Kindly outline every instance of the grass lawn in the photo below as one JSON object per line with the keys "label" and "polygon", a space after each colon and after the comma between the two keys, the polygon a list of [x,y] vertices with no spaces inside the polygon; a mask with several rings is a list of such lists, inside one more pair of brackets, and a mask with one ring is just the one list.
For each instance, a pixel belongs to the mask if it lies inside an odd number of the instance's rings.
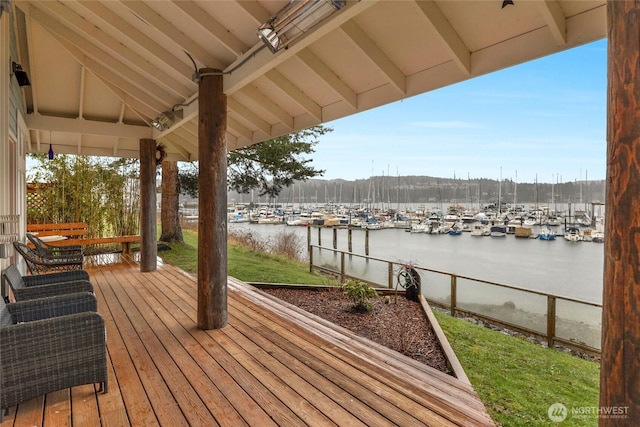
{"label": "grass lawn", "polygon": [[566,420],[557,425],[568,426],[596,426],[599,420],[594,416],[571,415],[573,409],[598,407],[599,381],[599,364],[529,342],[523,339],[485,328],[434,310],[440,324],[470,380],[496,423],[506,426],[524,426],[555,425],[548,416],[548,408],[555,403],[561,403],[569,410]]}
{"label": "grass lawn", "polygon": [[[228,274],[240,280],[248,282],[256,282],[325,285],[331,283],[327,277],[316,273],[310,273],[307,263],[292,260],[285,257],[253,251],[243,246],[228,245]],[[188,272],[197,273],[197,233],[189,230],[183,230],[184,244],[170,244],[172,250],[158,252],[164,261],[177,266]]]}
{"label": "grass lawn", "polygon": [[[598,407],[599,379],[599,364],[531,343],[525,340],[481,327],[436,311],[436,317],[473,385],[496,423],[503,426],[535,426],[550,425],[573,426],[597,426],[598,418],[592,415],[572,415],[572,409],[578,410]],[[309,273],[308,264],[283,257],[254,251],[242,246],[228,245],[228,274],[244,281],[251,282],[306,284],[327,284],[331,281],[322,275]],[[165,261],[192,273],[197,272],[197,232],[183,230],[185,244],[170,245],[172,250],[158,252]],[[553,423],[548,416],[548,408],[555,403],[561,403],[568,409],[568,416],[561,424]]]}

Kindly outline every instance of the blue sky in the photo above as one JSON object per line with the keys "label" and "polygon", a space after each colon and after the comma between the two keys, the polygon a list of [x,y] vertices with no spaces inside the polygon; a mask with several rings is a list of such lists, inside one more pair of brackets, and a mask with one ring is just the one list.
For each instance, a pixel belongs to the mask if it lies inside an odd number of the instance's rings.
{"label": "blue sky", "polygon": [[323,179],[363,179],[373,175],[424,175],[453,178],[500,178],[511,179],[524,182],[552,182],[565,182],[586,179],[605,179],[606,155],[606,39],[480,77],[326,124],[335,130],[321,137],[312,158],[314,167],[326,170]]}

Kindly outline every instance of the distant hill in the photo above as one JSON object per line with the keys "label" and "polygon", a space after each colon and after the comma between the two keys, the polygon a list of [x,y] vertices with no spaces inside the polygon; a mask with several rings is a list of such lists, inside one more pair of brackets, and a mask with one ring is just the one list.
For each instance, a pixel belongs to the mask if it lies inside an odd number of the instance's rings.
{"label": "distant hill", "polygon": [[[339,179],[332,180],[314,179],[296,184],[292,187],[284,189],[277,199],[277,203],[314,204],[390,204],[394,206],[398,204],[428,204],[441,203],[445,204],[458,203],[475,207],[497,202],[499,198],[509,204],[525,204],[538,203],[542,205],[550,205],[552,200],[557,203],[588,204],[592,202],[605,202],[605,180],[577,181],[556,184],[544,183],[517,183],[509,179],[500,181],[493,179],[458,179],[423,176],[403,176],[397,177],[375,176],[370,178],[351,181]],[[255,195],[230,192],[228,196],[229,202],[248,203],[268,202],[265,197],[259,198]]]}

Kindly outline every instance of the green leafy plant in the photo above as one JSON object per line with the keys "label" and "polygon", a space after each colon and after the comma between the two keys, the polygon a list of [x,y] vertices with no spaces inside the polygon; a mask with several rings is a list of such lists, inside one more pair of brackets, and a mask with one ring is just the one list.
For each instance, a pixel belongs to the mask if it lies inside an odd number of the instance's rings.
{"label": "green leafy plant", "polygon": [[373,307],[370,299],[378,296],[378,295],[374,288],[367,283],[356,280],[349,280],[342,285],[345,294],[354,301],[354,310],[363,312],[370,311]]}

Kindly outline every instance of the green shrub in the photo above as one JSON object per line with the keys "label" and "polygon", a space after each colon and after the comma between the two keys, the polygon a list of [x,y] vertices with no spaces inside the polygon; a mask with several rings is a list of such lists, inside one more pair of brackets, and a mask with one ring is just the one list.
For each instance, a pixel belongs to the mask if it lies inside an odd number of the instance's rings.
{"label": "green shrub", "polygon": [[377,292],[367,283],[356,280],[349,280],[342,285],[345,294],[353,300],[354,304],[354,309],[357,311],[370,311],[373,306],[370,299],[378,296]]}

